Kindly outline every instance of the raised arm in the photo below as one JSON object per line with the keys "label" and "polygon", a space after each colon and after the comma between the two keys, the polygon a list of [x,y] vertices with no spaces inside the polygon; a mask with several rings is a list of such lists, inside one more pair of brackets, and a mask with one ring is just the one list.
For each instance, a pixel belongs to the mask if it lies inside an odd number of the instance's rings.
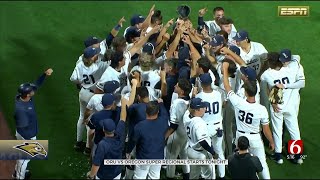
{"label": "raised arm", "polygon": [[123,26],[123,22],[125,22],[126,21],[124,17],[122,17],[119,21],[117,25],[113,28],[106,38],[106,43],[108,47],[110,47],[113,39],[115,38],[113,37],[116,37],[119,31]]}
{"label": "raised arm", "polygon": [[167,87],[166,76],[166,72],[160,68],[160,72],[159,76],[160,74],[161,86],[161,96],[164,97],[167,95]]}
{"label": "raised arm", "polygon": [[149,11],[149,13],[145,20],[142,24],[141,29],[145,29],[146,28],[150,25],[151,21],[151,18],[154,13],[155,5],[154,3],[153,5]]}
{"label": "raised arm", "polygon": [[172,57],[175,50],[176,50],[181,38],[181,36],[183,33],[183,32],[178,26],[177,33],[174,40],[173,41],[170,45],[167,52],[166,51],[166,56],[167,58],[171,58]]}
{"label": "raised arm", "polygon": [[128,103],[127,101],[127,106],[130,107],[134,102],[136,94],[136,90],[138,82],[138,80],[136,79],[132,79],[131,82],[132,85],[130,95]]}
{"label": "raised arm", "polygon": [[230,85],[229,82],[229,78],[228,80],[229,75],[228,71],[229,63],[227,62],[223,62],[222,66],[223,68],[223,82],[226,93],[228,93],[232,90]]}
{"label": "raised arm", "polygon": [[222,54],[229,55],[235,59],[236,63],[240,65],[241,66],[246,66],[246,64],[244,60],[239,56],[226,47],[222,47],[220,51]]}
{"label": "raised arm", "polygon": [[188,35],[184,35],[183,39],[181,40],[184,42],[187,44],[188,44],[191,54],[191,59],[196,61],[201,58],[201,56],[197,49],[196,49],[191,41],[189,36]]}
{"label": "raised arm", "polygon": [[172,19],[168,21],[165,26],[163,26],[157,38],[156,42],[156,46],[158,46],[158,45],[161,41],[163,37],[167,31],[169,27],[173,24],[173,20],[175,19]]}
{"label": "raised arm", "polygon": [[205,23],[203,19],[203,17],[207,11],[207,8],[202,8],[204,9],[200,9],[198,13],[198,25],[204,25]]}
{"label": "raised arm", "polygon": [[44,81],[46,76],[51,76],[51,75],[53,71],[50,67],[49,69],[48,69],[34,82],[37,87],[37,88],[41,86],[42,85]]}

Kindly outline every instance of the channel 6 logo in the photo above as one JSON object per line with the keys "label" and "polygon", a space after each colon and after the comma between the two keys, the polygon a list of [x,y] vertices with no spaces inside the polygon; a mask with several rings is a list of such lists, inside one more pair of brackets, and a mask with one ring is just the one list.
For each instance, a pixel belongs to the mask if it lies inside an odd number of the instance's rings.
{"label": "channel 6 logo", "polygon": [[302,154],[304,149],[303,148],[303,141],[301,140],[289,140],[288,145],[288,150],[289,154]]}

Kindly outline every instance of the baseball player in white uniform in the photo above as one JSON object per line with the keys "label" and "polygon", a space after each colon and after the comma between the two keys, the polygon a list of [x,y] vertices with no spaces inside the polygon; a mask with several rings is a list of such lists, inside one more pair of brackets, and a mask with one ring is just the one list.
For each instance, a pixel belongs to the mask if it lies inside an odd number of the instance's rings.
{"label": "baseball player in white uniform", "polygon": [[[179,79],[177,84],[175,86],[175,91],[178,95],[178,99],[174,100],[170,108],[170,126],[166,134],[166,139],[168,138],[166,150],[166,159],[177,159],[178,155],[182,159],[188,159],[187,150],[187,139],[188,139],[183,122],[183,117],[185,113],[189,106],[189,102],[190,98],[189,96],[192,87],[188,79]],[[174,178],[175,174],[175,169],[176,169],[174,165],[169,165],[166,170],[167,178]],[[183,170],[183,179],[189,179],[190,168],[189,164],[184,166],[182,166]]]}
{"label": "baseball player in white uniform", "polygon": [[[204,21],[203,19],[203,17],[207,11],[207,8],[204,8],[199,10],[198,19],[198,25],[200,25],[199,22],[200,21],[204,22],[207,25],[209,29],[208,30],[210,36],[214,36],[217,32],[221,30],[221,28],[218,24],[217,22],[220,18],[224,17],[224,9],[221,7],[215,7],[213,10],[214,20],[209,21]],[[232,23],[231,27],[231,31],[229,35],[230,40],[232,40],[232,37],[234,37],[237,31],[234,25]]]}
{"label": "baseball player in white uniform", "polygon": [[[231,89],[228,79],[224,76],[223,82],[227,93],[227,97],[230,101],[234,107],[237,127],[236,137],[236,141],[241,136],[245,136],[249,139],[250,145],[249,152],[258,157],[263,167],[263,170],[260,175],[264,179],[270,179],[270,174],[266,159],[264,145],[260,133],[260,125],[262,125],[263,132],[267,139],[269,140],[271,149],[272,151],[274,148],[274,144],[272,135],[269,126],[268,113],[265,107],[261,105],[255,101],[255,96],[257,92],[257,87],[255,82],[250,81],[246,81],[244,84],[245,92],[247,99],[245,100],[234,93]],[[224,61],[223,66],[224,70],[228,69],[228,63]]]}
{"label": "baseball player in white uniform", "polygon": [[[203,99],[207,106],[206,107],[206,111],[202,119],[206,122],[208,130],[209,136],[211,139],[214,150],[217,154],[219,159],[223,160],[225,159],[224,155],[224,151],[222,146],[223,144],[223,130],[222,119],[223,121],[222,112],[222,105],[224,101],[222,96],[220,92],[212,89],[211,86],[212,81],[211,77],[209,73],[205,73],[205,74],[200,75],[201,86],[202,86],[203,91],[196,95],[196,98],[200,98]],[[224,178],[225,174],[225,165],[219,165],[218,168],[218,174],[220,178]]]}
{"label": "baseball player in white uniform", "polygon": [[[184,115],[183,120],[184,126],[187,133],[188,139],[188,144],[187,153],[189,159],[212,159],[215,154],[209,134],[206,122],[202,118],[206,111],[206,103],[201,100],[203,99],[197,98],[191,99],[189,108]],[[190,166],[190,179],[198,179],[200,175],[205,179],[215,179],[215,165],[196,165],[194,166]]]}
{"label": "baseball player in white uniform", "polygon": [[[262,74],[261,79],[262,83],[267,83],[269,91],[273,86],[278,86],[279,88],[283,88],[283,104],[271,104],[270,108],[273,131],[273,134],[275,142],[275,161],[279,164],[283,164],[282,154],[282,144],[283,122],[284,122],[289,132],[291,139],[296,140],[301,140],[300,132],[298,124],[298,110],[300,100],[299,89],[304,87],[305,83],[305,79],[302,66],[298,62],[291,59],[291,52],[288,50],[283,50],[280,55],[278,59],[269,59],[269,64],[270,68],[268,69]],[[302,164],[303,160],[300,158],[296,158],[298,164]]]}
{"label": "baseball player in white uniform", "polygon": [[[77,64],[70,78],[71,81],[81,86],[81,91],[80,89],[79,95],[80,113],[77,125],[77,142],[74,147],[79,150],[83,144],[82,140],[83,136],[83,131],[85,127],[84,118],[84,114],[88,103],[90,99],[94,94],[95,85],[99,80],[101,76],[108,66],[106,62],[99,61],[98,56],[100,52],[100,48],[95,48],[90,46],[84,50],[83,58],[82,61]],[[89,142],[87,142],[87,147],[89,147]]]}

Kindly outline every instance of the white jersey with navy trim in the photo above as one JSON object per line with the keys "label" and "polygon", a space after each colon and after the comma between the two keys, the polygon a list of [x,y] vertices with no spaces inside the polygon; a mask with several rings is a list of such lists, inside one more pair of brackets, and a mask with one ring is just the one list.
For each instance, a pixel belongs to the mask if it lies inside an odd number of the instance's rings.
{"label": "white jersey with navy trim", "polygon": [[153,88],[154,88],[156,84],[160,81],[160,77],[159,73],[160,73],[158,69],[154,70],[153,69],[148,71],[143,71],[140,66],[134,66],[131,71],[131,72],[136,70],[140,72],[141,72],[142,85],[145,86],[149,86]]}
{"label": "white jersey with navy trim", "polygon": [[175,132],[182,137],[187,137],[187,134],[183,123],[183,119],[184,115],[187,110],[189,105],[189,101],[184,100],[184,99],[179,98],[175,100],[174,100],[172,104],[171,103],[170,112],[170,123],[179,125],[178,126],[178,128]]}
{"label": "white jersey with navy trim", "polygon": [[[262,82],[266,82],[268,85],[269,90],[271,90],[271,88],[277,84],[289,84],[295,82],[296,82],[297,71],[288,67],[283,67],[279,70],[275,70],[270,68],[265,71],[261,76],[261,80]],[[283,102],[285,103],[278,105],[280,109],[284,109],[289,105],[291,100],[296,96],[298,92],[297,91],[293,91],[293,89],[283,89]]]}
{"label": "white jersey with navy trim", "polygon": [[259,133],[260,131],[260,125],[265,125],[269,124],[268,113],[266,108],[262,105],[256,102],[254,103],[250,103],[237,95],[232,91],[229,91],[227,95],[228,98],[234,107],[236,120],[237,129],[238,131],[242,131],[248,133]]}
{"label": "white jersey with navy trim", "polygon": [[210,93],[201,92],[194,97],[199,98],[201,98],[207,104],[207,108],[205,113],[202,119],[207,123],[213,124],[218,122],[222,122],[223,117],[222,114],[222,108],[223,98],[220,92],[215,90],[214,90]]}
{"label": "white jersey with navy trim", "polygon": [[104,108],[102,104],[102,98],[104,94],[96,94],[92,96],[89,101],[86,108],[92,111],[93,111],[93,113],[103,110]]}
{"label": "white jersey with navy trim", "polygon": [[106,69],[108,66],[109,65],[105,62],[97,60],[97,61],[88,67],[83,64],[82,58],[76,65],[76,66],[74,69],[70,78],[70,81],[75,82],[79,82],[83,88],[88,89],[94,90],[94,87],[96,84],[100,79],[103,73]]}
{"label": "white jersey with navy trim", "polygon": [[211,145],[211,139],[208,132],[206,123],[205,122],[201,117],[194,117],[190,118],[190,113],[188,109],[184,115],[183,120],[183,122],[185,127],[185,131],[187,132],[188,139],[188,143],[190,147],[195,149],[198,150],[203,150],[203,149],[199,142],[200,142],[204,140],[210,145]]}
{"label": "white jersey with navy trim", "polygon": [[260,43],[251,41],[250,43],[251,47],[250,46],[250,50],[247,54],[240,46],[240,56],[245,62],[248,66],[256,70],[256,73],[259,74],[261,69],[262,64],[262,60],[265,59],[266,55],[268,52],[264,46]]}

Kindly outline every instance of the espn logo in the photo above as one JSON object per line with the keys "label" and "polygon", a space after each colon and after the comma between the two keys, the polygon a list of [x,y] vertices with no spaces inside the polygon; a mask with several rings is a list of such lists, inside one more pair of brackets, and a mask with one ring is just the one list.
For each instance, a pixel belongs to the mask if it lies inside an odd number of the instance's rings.
{"label": "espn logo", "polygon": [[291,154],[303,154],[303,141],[301,140],[289,140],[288,145],[288,153]]}
{"label": "espn logo", "polygon": [[309,17],[309,6],[278,6],[278,16],[287,17]]}

